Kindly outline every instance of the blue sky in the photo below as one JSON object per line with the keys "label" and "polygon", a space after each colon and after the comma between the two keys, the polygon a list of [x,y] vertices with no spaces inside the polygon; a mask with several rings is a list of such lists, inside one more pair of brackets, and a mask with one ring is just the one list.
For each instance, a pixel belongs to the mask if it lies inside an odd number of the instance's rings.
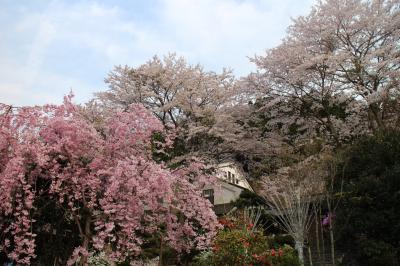
{"label": "blue sky", "polygon": [[315,0],[168,0],[94,1],[56,0],[52,1],[36,0],[0,0],[0,102],[21,106],[49,103],[61,103],[63,95],[72,90],[76,96],[74,101],[81,103],[91,99],[93,92],[105,90],[104,78],[114,65],[124,65],[137,66],[144,63],[154,55],[162,56],[170,52],[174,52],[185,57],[192,64],[200,63],[207,69],[219,72],[223,67],[232,68],[238,77],[246,75],[255,69],[248,59],[255,54],[262,54],[266,49],[276,46],[285,35],[286,27],[291,23],[291,17],[308,14]]}

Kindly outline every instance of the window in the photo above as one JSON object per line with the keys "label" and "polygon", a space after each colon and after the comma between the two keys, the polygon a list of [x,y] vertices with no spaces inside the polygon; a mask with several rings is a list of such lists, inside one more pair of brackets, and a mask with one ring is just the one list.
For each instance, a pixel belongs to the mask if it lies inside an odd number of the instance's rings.
{"label": "window", "polygon": [[239,182],[239,179],[236,179],[236,184],[240,183]]}
{"label": "window", "polygon": [[228,177],[227,178],[228,182],[235,184],[236,183],[237,185],[238,181],[236,181],[235,176],[236,175],[228,171],[227,174]]}
{"label": "window", "polygon": [[208,199],[211,203],[212,204],[214,204],[214,190],[212,189],[206,189],[208,190],[203,190],[203,193],[202,194],[204,198]]}

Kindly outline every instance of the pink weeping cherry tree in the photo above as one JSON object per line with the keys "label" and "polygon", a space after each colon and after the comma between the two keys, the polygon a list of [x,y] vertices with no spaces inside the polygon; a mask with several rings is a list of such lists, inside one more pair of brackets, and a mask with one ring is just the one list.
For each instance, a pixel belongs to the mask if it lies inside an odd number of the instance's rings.
{"label": "pink weeping cherry tree", "polygon": [[[79,242],[73,248],[66,264],[71,265],[77,262],[81,265],[85,265],[90,254],[97,252],[106,252],[110,261],[123,261],[141,254],[145,234],[159,234],[162,228],[165,243],[179,252],[187,252],[194,249],[204,249],[209,245],[216,232],[218,223],[209,201],[201,197],[201,189],[204,182],[211,182],[212,177],[203,174],[200,163],[173,171],[152,160],[151,142],[153,133],[163,131],[163,125],[155,116],[140,104],[133,104],[124,112],[115,113],[107,119],[102,130],[96,130],[93,125],[83,118],[69,95],[60,106],[50,105],[35,107],[25,107],[16,109],[0,104],[0,253],[6,254],[9,259],[21,265],[31,264],[35,259],[37,247],[36,238],[43,232],[34,225],[46,217],[38,215],[40,209],[39,200],[53,201],[63,212],[65,219],[70,219],[77,229],[69,234],[78,236]],[[193,178],[200,181],[193,183]]]}

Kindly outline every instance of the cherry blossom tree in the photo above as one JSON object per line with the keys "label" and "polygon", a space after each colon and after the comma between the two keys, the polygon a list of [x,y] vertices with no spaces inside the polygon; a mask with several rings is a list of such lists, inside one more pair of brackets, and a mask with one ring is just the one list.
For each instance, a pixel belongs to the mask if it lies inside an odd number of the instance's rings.
{"label": "cherry blossom tree", "polygon": [[398,127],[400,121],[398,100],[399,90],[399,67],[400,10],[398,1],[327,0],[317,2],[308,16],[296,18],[288,30],[288,34],[281,44],[275,48],[268,50],[266,55],[253,58],[259,71],[250,75],[248,81],[266,100],[262,110],[269,113],[268,127],[278,128],[285,134],[293,130],[306,137],[321,137],[331,142],[337,143],[362,133],[380,131],[390,127]]}
{"label": "cherry blossom tree", "polygon": [[[174,163],[183,161],[194,156],[203,160],[218,159],[221,154],[230,154],[233,146],[229,138],[237,133],[238,126],[228,113],[239,103],[239,88],[230,70],[223,69],[221,73],[203,70],[202,66],[188,64],[185,59],[174,54],[170,54],[161,59],[156,56],[141,66],[134,68],[126,66],[117,66],[106,79],[109,89],[104,92],[97,93],[97,97],[85,107],[85,113],[94,121],[102,121],[102,114],[111,110],[119,109],[123,110],[132,103],[141,103],[158,117],[167,130],[175,135],[173,155],[169,157]],[[224,130],[228,121],[232,130]]]}
{"label": "cherry blossom tree", "polygon": [[172,157],[173,163],[183,161],[194,156],[210,161],[234,157],[234,154],[248,154],[250,149],[258,153],[265,153],[266,149],[262,149],[262,142],[254,141],[254,135],[249,129],[244,127],[244,121],[249,110],[248,102],[249,98],[248,90],[235,80],[231,72],[225,69],[219,74],[209,71],[204,71],[200,65],[189,65],[183,57],[178,57],[174,54],[169,54],[162,59],[155,57],[146,63],[136,68],[118,66],[109,75],[105,82],[109,85],[108,91],[98,93],[97,98],[85,106],[84,113],[94,122],[103,121],[102,115],[109,110],[118,109],[122,110],[132,103],[142,103],[158,117],[170,132],[174,131],[175,137],[175,151]]}
{"label": "cherry blossom tree", "polygon": [[73,223],[71,236],[76,235],[79,239],[68,261],[60,262],[71,265],[78,261],[82,265],[86,264],[89,253],[105,251],[110,261],[122,261],[140,255],[145,234],[157,234],[162,226],[165,233],[164,242],[179,252],[188,252],[193,249],[203,249],[207,247],[215,234],[218,223],[209,202],[201,196],[202,185],[207,182],[212,182],[213,177],[203,173],[201,164],[193,164],[171,171],[162,164],[157,164],[152,158],[151,142],[153,133],[164,130],[162,123],[142,105],[134,104],[127,106],[124,112],[117,112],[105,118],[102,131],[98,131],[78,110],[77,106],[71,103],[71,97],[66,97],[64,103],[59,106],[50,105],[33,107],[23,107],[16,110],[6,105],[1,105],[0,118],[0,229],[0,251],[19,264],[29,264],[35,259],[37,246],[35,241],[45,229],[37,226],[43,218],[40,202],[53,202],[58,210],[62,210],[63,218]]}
{"label": "cherry blossom tree", "polygon": [[117,66],[109,75],[105,80],[109,87],[109,91],[97,93],[98,99],[107,106],[124,109],[133,103],[141,103],[150,110],[161,120],[164,125],[173,124],[175,127],[180,126],[189,121],[206,123],[214,113],[230,99],[234,86],[234,79],[230,71],[224,69],[220,75],[214,72],[207,72],[199,65],[189,65],[183,57],[177,57],[176,54],[170,54],[161,59],[155,56],[145,64],[135,68],[124,66]]}

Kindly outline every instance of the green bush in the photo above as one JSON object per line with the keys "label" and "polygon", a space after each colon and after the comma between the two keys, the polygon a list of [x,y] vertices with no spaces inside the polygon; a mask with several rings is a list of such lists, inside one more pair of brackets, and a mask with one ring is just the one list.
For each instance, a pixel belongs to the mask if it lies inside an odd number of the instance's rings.
{"label": "green bush", "polygon": [[282,249],[281,247],[282,253],[282,254],[280,257],[279,255],[271,258],[271,265],[274,266],[299,266],[301,265],[296,251],[290,246],[288,245],[284,245]]}
{"label": "green bush", "polygon": [[212,250],[204,252],[195,257],[192,265],[201,266],[217,266],[244,265],[263,266],[267,265],[282,266],[296,266],[300,265],[297,255],[293,248],[288,245],[285,245],[276,249],[270,249],[269,246],[267,237],[260,231],[254,230],[252,223],[245,223],[240,219],[231,219],[222,219],[221,222],[225,228],[219,231],[213,245]]}
{"label": "green bush", "polygon": [[208,266],[212,265],[213,257],[212,259],[213,253],[212,251],[203,251],[193,259],[192,265],[199,266]]}
{"label": "green bush", "polygon": [[212,257],[214,265],[236,265],[251,264],[256,262],[256,258],[252,255],[261,255],[268,249],[268,245],[266,237],[261,234],[263,233],[256,232],[254,233],[250,231],[241,229],[234,229],[230,230],[223,230],[219,233],[217,238],[214,244]]}
{"label": "green bush", "polygon": [[400,247],[399,243],[400,235],[400,132],[387,132],[379,136],[369,137],[363,137],[351,146],[347,148],[340,158],[336,187],[341,196],[340,202],[334,222],[336,234],[338,238],[337,247],[344,252],[343,265],[375,265],[396,266],[400,265]]}
{"label": "green bush", "polygon": [[294,248],[295,244],[293,239],[290,235],[284,234],[279,234],[269,237],[268,238],[268,242],[269,242],[271,247],[277,248],[281,246],[288,245]]}

